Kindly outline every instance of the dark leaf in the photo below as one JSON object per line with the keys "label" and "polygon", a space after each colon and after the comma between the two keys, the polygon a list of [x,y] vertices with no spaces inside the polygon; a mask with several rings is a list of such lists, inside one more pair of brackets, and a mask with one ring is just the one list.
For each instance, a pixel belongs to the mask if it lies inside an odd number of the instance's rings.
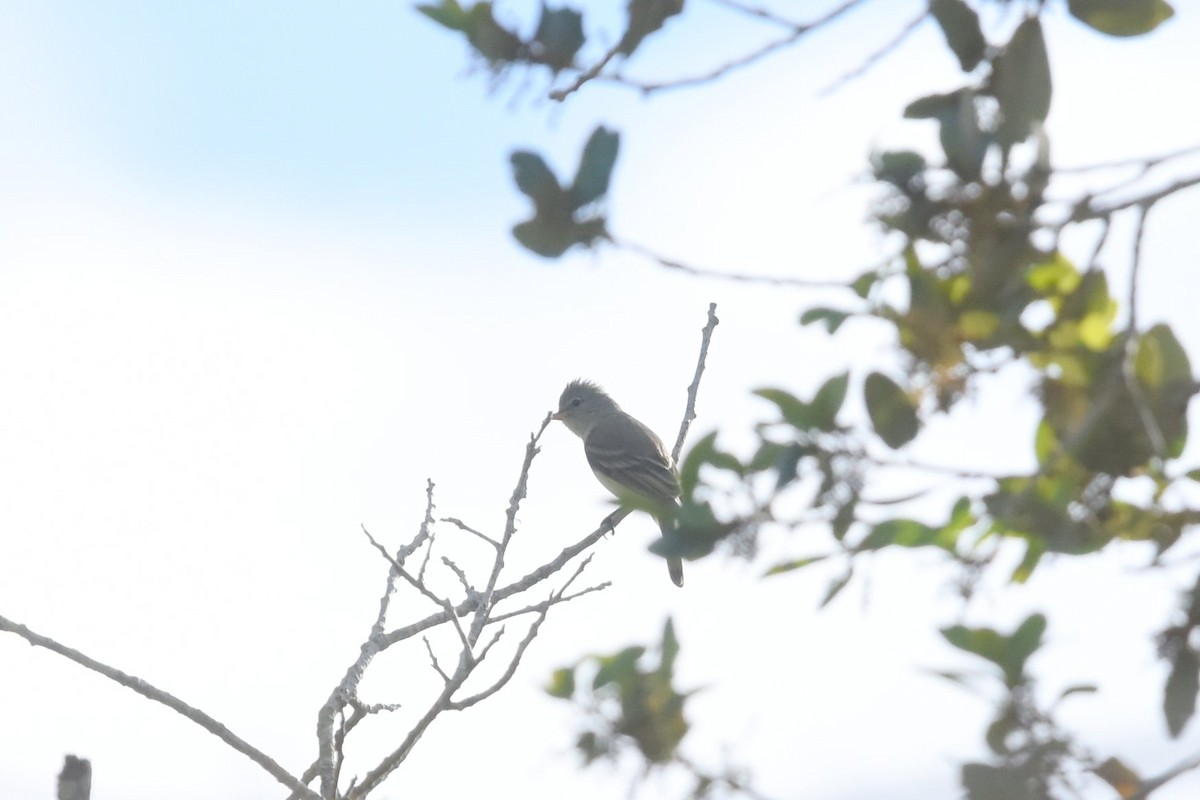
{"label": "dark leaf", "polygon": [[495,67],[505,62],[514,61],[519,56],[522,46],[522,41],[517,35],[500,25],[493,16],[491,2],[478,2],[468,11],[467,32],[468,40],[480,55]]}
{"label": "dark leaf", "polygon": [[921,154],[911,151],[894,151],[890,152],[877,153],[872,156],[872,165],[875,177],[880,180],[888,182],[901,189],[907,188],[913,179],[923,173],[927,165],[925,159]]}
{"label": "dark leaf", "polygon": [[577,209],[602,197],[608,190],[612,171],[619,148],[619,133],[602,127],[596,127],[584,147],[580,163],[570,191],[572,210]]}
{"label": "dark leaf", "polygon": [[1049,111],[1052,93],[1052,82],[1047,52],[1039,17],[1028,17],[1018,26],[1003,53],[996,59],[992,90],[1000,106],[1002,121],[996,134],[1005,147],[1025,140],[1033,131],[1035,124],[1043,122]]}
{"label": "dark leaf", "polygon": [[806,325],[816,322],[824,322],[830,334],[835,333],[838,329],[851,315],[851,313],[829,308],[812,308],[804,312],[800,318],[800,324]]}
{"label": "dark leaf", "polygon": [[968,800],[1032,800],[1018,786],[1014,786],[1012,778],[1004,769],[981,763],[968,763],[963,765],[961,775],[962,782]]}
{"label": "dark leaf", "polygon": [[977,13],[962,0],[932,0],[930,10],[945,35],[948,45],[958,59],[963,72],[971,72],[983,58],[987,43],[982,33]]}
{"label": "dark leaf", "polygon": [[1069,13],[1097,31],[1115,36],[1136,36],[1150,32],[1175,14],[1172,6],[1164,0],[1068,0]]}
{"label": "dark leaf", "polygon": [[753,393],[775,404],[779,409],[784,420],[798,429],[807,430],[815,426],[815,414],[811,406],[793,395],[783,390],[775,389],[760,389]]}
{"label": "dark leaf", "polygon": [[814,415],[815,424],[820,430],[827,431],[833,430],[836,426],[836,417],[844,401],[848,386],[849,372],[830,378],[820,387],[815,395],[810,407]]}
{"label": "dark leaf", "polygon": [[918,434],[919,424],[915,406],[901,387],[888,377],[878,372],[873,372],[866,379],[864,389],[866,404],[872,424],[876,432],[890,448],[897,449],[910,441]]}
{"label": "dark leaf", "polygon": [[539,154],[527,151],[515,151],[509,156],[517,188],[532,199],[539,210],[546,210],[561,204],[562,189],[557,178]]}
{"label": "dark leaf", "polygon": [[543,4],[541,18],[534,38],[538,60],[556,72],[569,67],[573,64],[575,55],[585,42],[581,13],[569,8],[551,9]]}
{"label": "dark leaf", "polygon": [[422,4],[417,6],[418,11],[434,21],[451,30],[467,33],[469,26],[469,18],[467,12],[454,0],[443,0],[438,4]]}
{"label": "dark leaf", "polygon": [[627,28],[618,45],[618,52],[627,56],[633,53],[646,36],[660,29],[668,18],[682,12],[684,0],[629,0]]}
{"label": "dark leaf", "polygon": [[1179,647],[1172,660],[1171,667],[1164,691],[1164,712],[1169,732],[1173,738],[1178,737],[1195,712],[1197,695],[1200,690],[1200,659],[1195,651],[1184,642]]}
{"label": "dark leaf", "polygon": [[964,90],[960,89],[950,93],[928,95],[910,102],[903,112],[904,117],[910,119],[930,119],[939,120],[949,115],[956,113],[959,105],[959,99]]}
{"label": "dark leaf", "polygon": [[513,235],[521,244],[534,253],[547,258],[558,258],[573,246],[579,244],[587,246],[605,235],[605,224],[603,219],[594,219],[579,223],[566,219],[537,217],[515,225],[512,230]]}

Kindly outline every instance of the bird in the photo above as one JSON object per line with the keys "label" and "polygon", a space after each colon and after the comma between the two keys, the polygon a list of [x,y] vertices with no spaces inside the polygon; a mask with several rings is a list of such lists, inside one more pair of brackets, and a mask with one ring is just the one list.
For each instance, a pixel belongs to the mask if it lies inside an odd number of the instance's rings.
{"label": "bird", "polygon": [[[582,439],[586,458],[598,481],[620,500],[629,501],[643,509],[663,509],[660,513],[649,511],[655,517],[664,536],[671,532],[680,491],[674,462],[657,435],[645,425],[626,412],[597,384],[588,380],[578,379],[569,383],[561,394],[558,411],[552,414],[553,419],[563,422],[570,431]],[[677,586],[683,586],[683,571],[681,558],[667,558],[670,579]]]}

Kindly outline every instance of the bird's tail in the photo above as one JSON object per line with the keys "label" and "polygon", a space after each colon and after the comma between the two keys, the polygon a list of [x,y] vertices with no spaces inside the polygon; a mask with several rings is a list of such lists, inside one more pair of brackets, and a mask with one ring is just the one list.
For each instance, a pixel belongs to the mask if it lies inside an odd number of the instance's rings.
{"label": "bird's tail", "polygon": [[[682,587],[684,582],[683,573],[683,564],[680,558],[675,557],[667,559],[669,574],[672,581],[677,587]],[[663,536],[668,535],[672,529],[672,521],[668,519],[659,519],[659,525]]]}

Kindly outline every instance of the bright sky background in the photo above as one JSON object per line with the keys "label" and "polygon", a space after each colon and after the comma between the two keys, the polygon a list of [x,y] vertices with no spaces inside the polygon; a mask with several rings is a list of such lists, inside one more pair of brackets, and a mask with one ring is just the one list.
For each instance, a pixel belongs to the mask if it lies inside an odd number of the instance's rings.
{"label": "bright sky background", "polygon": [[[141,3],[135,0],[5,2],[0,35],[0,613],[196,704],[297,773],[314,758],[316,711],[352,660],[373,619],[387,569],[358,527],[393,545],[412,537],[423,513],[425,478],[436,481],[438,512],[498,531],[527,441],[569,378],[590,376],[670,441],[678,424],[709,300],[720,314],[693,434],[722,426],[732,443],[770,410],[747,393],[768,384],[807,393],[831,373],[893,363],[883,330],[852,330],[834,341],[795,322],[814,294],[692,279],[611,250],[547,263],[518,249],[507,231],[528,212],[509,175],[507,153],[521,146],[545,152],[564,173],[597,123],[623,131],[610,207],[616,234],[702,267],[835,278],[858,274],[884,252],[865,222],[869,190],[859,181],[872,148],[930,141],[928,126],[899,119],[909,99],[957,85],[957,68],[931,25],[867,75],[824,98],[817,94],[911,19],[921,2],[877,2],[800,46],[711,86],[644,99],[619,87],[592,86],[560,108],[542,100],[541,77],[515,75],[495,89],[468,68],[464,45],[398,1]],[[378,797],[622,797],[629,775],[577,769],[571,750],[575,719],[540,689],[553,667],[655,637],[672,614],[684,647],[680,683],[705,689],[690,702],[694,755],[748,765],[768,796],[859,799],[957,797],[957,763],[979,755],[990,704],[923,671],[973,664],[940,641],[935,627],[959,621],[961,609],[932,553],[878,556],[830,609],[815,610],[834,568],[760,582],[761,565],[713,559],[687,567],[688,587],[679,592],[644,548],[656,533],[646,520],[631,519],[598,548],[589,575],[616,585],[553,612],[510,688],[476,709],[439,720]],[[49,798],[66,752],[93,760],[95,799],[282,797],[272,778],[189,722],[55,656],[0,636],[0,798]],[[1035,608],[1050,612],[1049,644],[1034,664],[1048,698],[1074,682],[1099,682],[1101,694],[1072,700],[1062,715],[1102,757],[1115,752],[1151,775],[1200,750],[1200,723],[1169,743],[1159,709],[1164,676],[1151,642],[1196,568],[1146,573],[1147,551],[1128,548],[1076,563],[1050,564],[1025,588],[988,585],[965,619],[1005,627]],[[1057,92],[1048,126],[1056,163],[1083,164],[1168,151],[1200,140],[1190,88],[1200,84],[1200,13],[1182,1],[1177,18],[1149,38],[1119,42],[1082,29],[1056,3],[1046,18]],[[513,574],[590,531],[608,508],[573,436],[556,425],[545,434],[522,515]],[[1171,321],[1191,353],[1198,354],[1196,192],[1157,209],[1147,237],[1141,319]],[[976,403],[917,443],[924,458],[997,468],[1027,464],[1035,413],[1016,379],[993,383]],[[644,77],[691,73],[751,47],[771,32],[714,4],[697,0],[633,61]],[[418,644],[375,662],[363,699],[416,706],[433,674]],[[373,726],[358,771],[406,731],[404,711]],[[774,554],[818,552],[822,536],[770,542]],[[1114,287],[1125,285],[1124,236],[1108,250]],[[1194,775],[1161,792],[1161,800],[1196,797],[1200,780]],[[393,605],[393,626],[428,613],[412,600]],[[446,550],[472,551],[448,526],[440,530]],[[793,3],[801,19],[829,4]]]}

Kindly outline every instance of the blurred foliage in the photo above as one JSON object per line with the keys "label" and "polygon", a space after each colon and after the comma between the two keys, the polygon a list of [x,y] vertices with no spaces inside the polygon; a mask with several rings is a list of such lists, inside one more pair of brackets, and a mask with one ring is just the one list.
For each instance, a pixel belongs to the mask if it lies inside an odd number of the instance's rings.
{"label": "blurred foliage", "polygon": [[[1187,507],[1171,489],[1200,475],[1177,463],[1188,441],[1187,406],[1198,388],[1188,355],[1168,323],[1140,327],[1134,305],[1146,217],[1161,199],[1200,183],[1195,179],[1108,206],[1089,195],[1051,201],[1046,192],[1056,175],[1044,123],[1053,108],[1052,42],[1048,43],[1041,13],[1056,4],[930,0],[925,19],[938,27],[963,76],[957,88],[912,99],[904,117],[937,127],[937,152],[880,151],[868,165],[879,191],[871,216],[896,254],[846,284],[844,303],[804,308],[798,320],[837,337],[849,324],[885,325],[897,344],[895,363],[862,375],[852,369],[828,378],[807,397],[777,386],[757,390],[771,415],[756,427],[754,451],[736,454],[721,448],[716,432],[697,440],[680,463],[682,502],[674,532],[652,546],[659,555],[699,559],[721,548],[752,556],[761,530],[820,524],[831,533],[826,551],[804,552],[768,566],[767,576],[795,573],[815,563],[840,563],[822,601],[828,604],[853,580],[858,557],[878,551],[926,548],[961,566],[963,596],[1015,546],[1022,559],[1005,577],[1017,584],[1028,579],[1046,556],[1077,557],[1123,542],[1151,543],[1153,568],[1200,522],[1200,510]],[[1144,779],[1118,759],[1096,760],[1058,727],[1051,709],[1039,707],[1027,663],[1041,646],[1048,620],[1037,613],[1009,633],[957,625],[941,629],[947,644],[994,665],[1003,694],[985,738],[993,760],[964,765],[960,778],[970,800],[1053,798],[1074,794],[1085,777],[1124,798],[1143,797],[1193,764],[1156,779]],[[641,85],[608,67],[664,34],[664,22],[684,12],[682,0],[629,0],[625,29],[598,48],[581,12],[544,6],[532,36],[498,25],[487,2],[464,8],[451,0],[420,10],[445,27],[461,33],[494,75],[518,67],[547,71],[550,97],[562,101],[597,77],[647,93],[668,86],[700,85],[773,52],[773,44],[696,78]],[[611,757],[631,742],[648,765],[669,763],[689,728],[681,715],[685,697],[670,686],[677,645],[668,625],[657,666],[647,669],[641,647],[556,672],[551,694],[580,704],[594,724],[577,743],[587,762]],[[1005,372],[1028,381],[1042,418],[1027,440],[1012,443],[1035,457],[1028,471],[1003,475],[918,462],[906,451],[933,419],[957,410],[986,377]],[[516,186],[534,202],[535,216],[513,229],[519,243],[545,258],[614,241],[596,204],[608,190],[618,135],[599,127],[586,145],[570,189],[531,151],[512,155]],[[1179,620],[1161,630],[1157,649],[1168,671],[1162,705],[1168,733],[1178,737],[1194,714],[1200,683],[1200,579],[1184,598]],[[1071,20],[1112,37],[1140,37],[1169,20],[1174,10],[1165,0],[1067,0]],[[938,518],[919,520],[898,512],[910,498],[871,499],[865,488],[879,470],[899,468],[935,476],[958,497]],[[1118,217],[1137,225],[1128,297],[1117,297],[1097,256]],[[1102,230],[1089,261],[1078,264],[1059,247],[1064,233],[1086,225]],[[805,26],[741,4],[725,4],[791,30],[791,45],[841,11]],[[579,680],[584,664],[595,671],[586,691]],[[1093,690],[1083,685],[1066,690],[1063,697]],[[1121,492],[1134,479],[1144,491]],[[1143,171],[1169,157],[1144,160]]]}

